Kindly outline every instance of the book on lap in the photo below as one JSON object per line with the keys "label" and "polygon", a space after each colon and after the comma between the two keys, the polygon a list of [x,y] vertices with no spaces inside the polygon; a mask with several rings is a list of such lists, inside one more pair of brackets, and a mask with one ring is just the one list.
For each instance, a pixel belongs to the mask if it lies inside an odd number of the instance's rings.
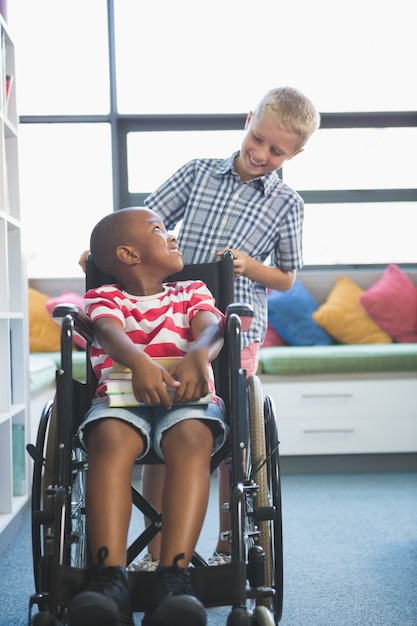
{"label": "book on lap", "polygon": [[[147,405],[144,403],[137,401],[132,391],[128,392],[124,392],[118,393],[117,392],[107,393],[109,407],[137,406],[156,406],[154,405]],[[210,393],[202,398],[185,403],[186,405],[205,404],[210,404],[213,400],[213,395]],[[173,405],[176,406],[181,406],[179,405]]]}
{"label": "book on lap", "polygon": [[[108,377],[105,381],[109,406],[117,407],[130,406],[146,406],[145,403],[138,402],[132,390],[131,375],[131,371],[118,363],[114,362],[113,367],[113,371],[109,373]],[[180,357],[157,358],[153,359],[161,365],[167,368],[174,364]],[[213,402],[213,394],[211,393],[197,400],[186,403],[187,405],[200,404],[207,404]],[[175,388],[168,388],[168,392],[171,398],[175,395]]]}

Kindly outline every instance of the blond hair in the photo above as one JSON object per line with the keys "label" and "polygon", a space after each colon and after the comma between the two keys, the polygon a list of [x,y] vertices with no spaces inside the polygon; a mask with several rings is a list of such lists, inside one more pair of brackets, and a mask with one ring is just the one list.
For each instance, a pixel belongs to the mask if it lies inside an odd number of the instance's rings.
{"label": "blond hair", "polygon": [[253,117],[256,118],[263,114],[270,114],[282,130],[293,133],[300,138],[300,148],[304,145],[312,134],[320,126],[320,116],[314,105],[305,95],[295,88],[289,87],[279,87],[268,91],[256,107],[253,113]]}

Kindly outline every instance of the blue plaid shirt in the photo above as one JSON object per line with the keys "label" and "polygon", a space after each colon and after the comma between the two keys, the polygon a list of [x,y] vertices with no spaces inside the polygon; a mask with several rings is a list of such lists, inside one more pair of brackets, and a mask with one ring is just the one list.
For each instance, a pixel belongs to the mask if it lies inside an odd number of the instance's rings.
{"label": "blue plaid shirt", "polygon": [[[226,159],[195,159],[186,164],[145,200],[145,205],[156,212],[163,220],[167,230],[171,230],[183,219],[178,239],[185,263],[201,263],[217,261],[216,252],[223,248],[239,249],[262,264],[269,256],[272,264],[285,271],[295,270],[302,266],[302,226],[304,211],[303,201],[296,192],[281,181],[275,171],[243,184],[232,166],[238,151]],[[252,304],[256,315],[249,331],[242,334],[242,348],[255,341],[263,341],[267,325],[267,307],[265,287],[244,276],[235,279],[235,300]]]}

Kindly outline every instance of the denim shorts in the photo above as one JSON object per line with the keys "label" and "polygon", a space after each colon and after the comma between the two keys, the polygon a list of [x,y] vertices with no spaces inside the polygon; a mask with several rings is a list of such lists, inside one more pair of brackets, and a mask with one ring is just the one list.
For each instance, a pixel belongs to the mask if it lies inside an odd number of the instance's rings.
{"label": "denim shorts", "polygon": [[213,454],[223,445],[228,433],[228,427],[224,420],[224,402],[219,398],[220,407],[217,403],[204,404],[174,405],[170,410],[160,406],[147,406],[109,407],[106,398],[94,401],[78,431],[78,437],[83,446],[87,448],[84,431],[85,427],[95,421],[108,418],[119,419],[129,424],[141,434],[146,442],[146,449],[140,458],[142,458],[152,447],[159,458],[164,459],[160,444],[164,432],[177,423],[187,419],[199,419],[209,423],[214,437]]}

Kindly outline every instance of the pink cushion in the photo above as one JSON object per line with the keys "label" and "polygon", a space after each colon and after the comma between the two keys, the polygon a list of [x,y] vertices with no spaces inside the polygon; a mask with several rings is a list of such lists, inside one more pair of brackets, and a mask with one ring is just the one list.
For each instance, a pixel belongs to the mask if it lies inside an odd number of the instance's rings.
{"label": "pink cushion", "polygon": [[383,276],[360,295],[360,303],[368,315],[388,334],[398,343],[417,343],[417,288],[408,276],[396,264],[391,264],[385,270]]}
{"label": "pink cushion", "polygon": [[[46,307],[50,316],[54,307],[60,304],[71,304],[76,306],[83,310],[84,310],[83,296],[73,292],[67,291],[58,296],[53,297],[46,302]],[[76,333],[74,333],[73,340],[76,346],[85,350],[86,344],[85,340]]]}
{"label": "pink cushion", "polygon": [[284,346],[289,345],[274,328],[269,321],[268,326],[264,341],[262,344],[262,347],[269,347]]}

